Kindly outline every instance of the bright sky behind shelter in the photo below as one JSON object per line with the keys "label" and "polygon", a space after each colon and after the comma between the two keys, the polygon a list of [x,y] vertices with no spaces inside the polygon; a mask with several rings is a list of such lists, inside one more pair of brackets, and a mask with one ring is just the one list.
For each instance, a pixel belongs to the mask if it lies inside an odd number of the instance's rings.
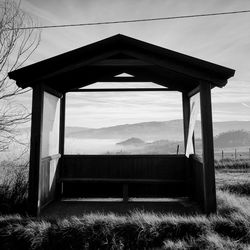
{"label": "bright sky behind shelter", "polygon": [[[27,65],[68,51],[119,33],[129,36],[166,48],[231,68],[236,70],[235,78],[230,79],[226,87],[221,89],[215,88],[212,93],[213,109],[213,121],[250,120],[250,13],[231,15],[150,22],[63,28],[46,29],[42,30],[42,37],[40,45],[27,63]],[[250,1],[246,0],[212,0],[208,1],[198,0],[129,0],[125,1],[119,0],[74,0],[70,1],[62,0],[22,0],[20,7],[33,16],[39,25],[49,25],[82,23],[150,18],[232,11],[250,9]],[[69,121],[74,121],[82,112],[82,106],[88,106],[94,112],[105,114],[106,120],[86,116],[82,116],[85,120],[79,122],[78,126],[91,126],[94,118],[96,127],[120,124],[125,122],[113,114],[119,111],[122,115],[126,108],[125,102],[132,105],[132,112],[126,115],[126,123],[140,122],[143,116],[143,121],[154,121],[177,119],[174,110],[180,108],[180,99],[169,96],[170,106],[166,107],[165,98],[166,93],[137,93],[119,98],[112,93],[105,93],[106,98],[102,99],[102,106],[107,108],[100,108],[99,101],[103,93],[96,93],[94,99],[75,96],[73,102],[69,104],[70,114]],[[31,95],[27,94],[19,100],[28,107],[31,103]],[[143,102],[139,117],[137,111],[140,107]],[[160,111],[155,114],[155,110]],[[150,117],[151,112],[154,116]]]}

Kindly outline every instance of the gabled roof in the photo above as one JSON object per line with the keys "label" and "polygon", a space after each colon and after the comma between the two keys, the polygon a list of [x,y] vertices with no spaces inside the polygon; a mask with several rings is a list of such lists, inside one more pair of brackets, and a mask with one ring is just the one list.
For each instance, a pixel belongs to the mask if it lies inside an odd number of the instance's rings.
{"label": "gabled roof", "polygon": [[174,90],[183,91],[190,91],[196,88],[202,82],[209,82],[214,86],[222,87],[226,84],[228,79],[234,75],[235,71],[231,69],[189,56],[138,40],[133,38],[119,34],[91,44],[39,62],[8,73],[10,78],[16,80],[17,85],[22,88],[31,87],[37,84],[45,84],[54,89],[65,93],[71,89],[83,87],[96,82],[107,81],[115,81],[114,76],[124,72],[134,76],[135,81],[151,81]]}

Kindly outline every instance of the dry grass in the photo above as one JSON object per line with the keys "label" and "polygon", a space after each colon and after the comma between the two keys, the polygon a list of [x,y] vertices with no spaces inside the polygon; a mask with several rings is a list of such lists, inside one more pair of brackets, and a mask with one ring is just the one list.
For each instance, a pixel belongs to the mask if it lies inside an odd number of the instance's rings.
{"label": "dry grass", "polygon": [[250,168],[234,169],[229,168],[231,169],[220,169],[216,171],[216,181],[217,187],[218,189],[226,191],[240,195],[244,195],[249,196],[250,194]]}
{"label": "dry grass", "polygon": [[236,159],[225,158],[227,159],[219,160],[215,160],[215,168],[218,169],[250,169],[250,159]]}
{"label": "dry grass", "polygon": [[[86,214],[81,217],[72,217],[63,219],[55,218],[40,219],[36,218],[22,217],[15,215],[4,216],[0,217],[0,249],[69,249],[250,249],[250,200],[249,193],[244,191],[246,186],[237,184],[242,182],[242,178],[249,172],[240,173],[237,178],[232,178],[235,173],[224,171],[217,172],[217,181],[220,180],[219,189],[217,192],[218,214],[207,217],[203,215],[189,216],[182,216],[174,214],[146,213],[139,211],[133,211],[127,216],[121,216],[114,214]],[[21,178],[17,178],[12,184],[17,188],[12,188],[13,194],[18,192],[24,188],[16,184]],[[24,191],[21,196],[25,200],[27,195]],[[10,201],[15,199],[15,195],[10,195]],[[229,189],[226,185],[231,185]],[[19,191],[17,187],[22,188]]]}
{"label": "dry grass", "polygon": [[218,215],[214,215],[207,217],[202,215],[192,216],[180,216],[173,214],[165,214],[145,213],[138,211],[131,212],[130,216],[120,216],[113,214],[87,214],[81,217],[73,217],[62,219],[53,218],[45,219],[22,218],[17,216],[0,217],[0,249],[109,249],[150,249],[154,248],[165,249],[247,249],[250,245],[250,212],[248,208],[250,207],[250,199],[246,197],[240,197],[225,191],[218,191]]}
{"label": "dry grass", "polygon": [[221,190],[223,190],[227,191],[241,195],[246,195],[250,196],[250,181],[243,183],[226,184],[220,187]]}
{"label": "dry grass", "polygon": [[27,210],[28,183],[27,179],[28,169],[28,164],[16,165],[13,164],[9,166],[6,166],[7,170],[4,177],[1,182],[0,185],[0,214],[7,214],[16,213],[25,214]]}

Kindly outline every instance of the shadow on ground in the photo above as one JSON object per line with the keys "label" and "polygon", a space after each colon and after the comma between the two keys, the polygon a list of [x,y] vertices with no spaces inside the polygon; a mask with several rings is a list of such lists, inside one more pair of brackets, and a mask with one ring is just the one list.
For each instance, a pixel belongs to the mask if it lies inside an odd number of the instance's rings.
{"label": "shadow on ground", "polygon": [[200,210],[196,204],[190,201],[186,198],[182,198],[174,199],[129,199],[129,201],[125,203],[120,199],[67,199],[59,200],[55,201],[42,210],[40,217],[61,217],[76,216],[80,216],[87,213],[113,213],[121,215],[125,215],[130,213],[135,210],[140,211],[146,212],[163,213],[173,213],[183,215],[190,215],[200,213]]}

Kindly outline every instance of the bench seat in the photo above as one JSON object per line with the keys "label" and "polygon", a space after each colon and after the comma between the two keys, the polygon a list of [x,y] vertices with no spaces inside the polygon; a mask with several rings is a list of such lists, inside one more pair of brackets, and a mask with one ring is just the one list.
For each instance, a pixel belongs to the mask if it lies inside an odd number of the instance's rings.
{"label": "bench seat", "polygon": [[143,179],[123,178],[76,178],[60,178],[61,188],[61,194],[63,194],[63,183],[119,183],[123,184],[123,201],[126,202],[128,201],[128,184],[136,184],[134,183],[143,184],[165,184],[170,183],[181,184],[185,184],[186,180],[165,179]]}

